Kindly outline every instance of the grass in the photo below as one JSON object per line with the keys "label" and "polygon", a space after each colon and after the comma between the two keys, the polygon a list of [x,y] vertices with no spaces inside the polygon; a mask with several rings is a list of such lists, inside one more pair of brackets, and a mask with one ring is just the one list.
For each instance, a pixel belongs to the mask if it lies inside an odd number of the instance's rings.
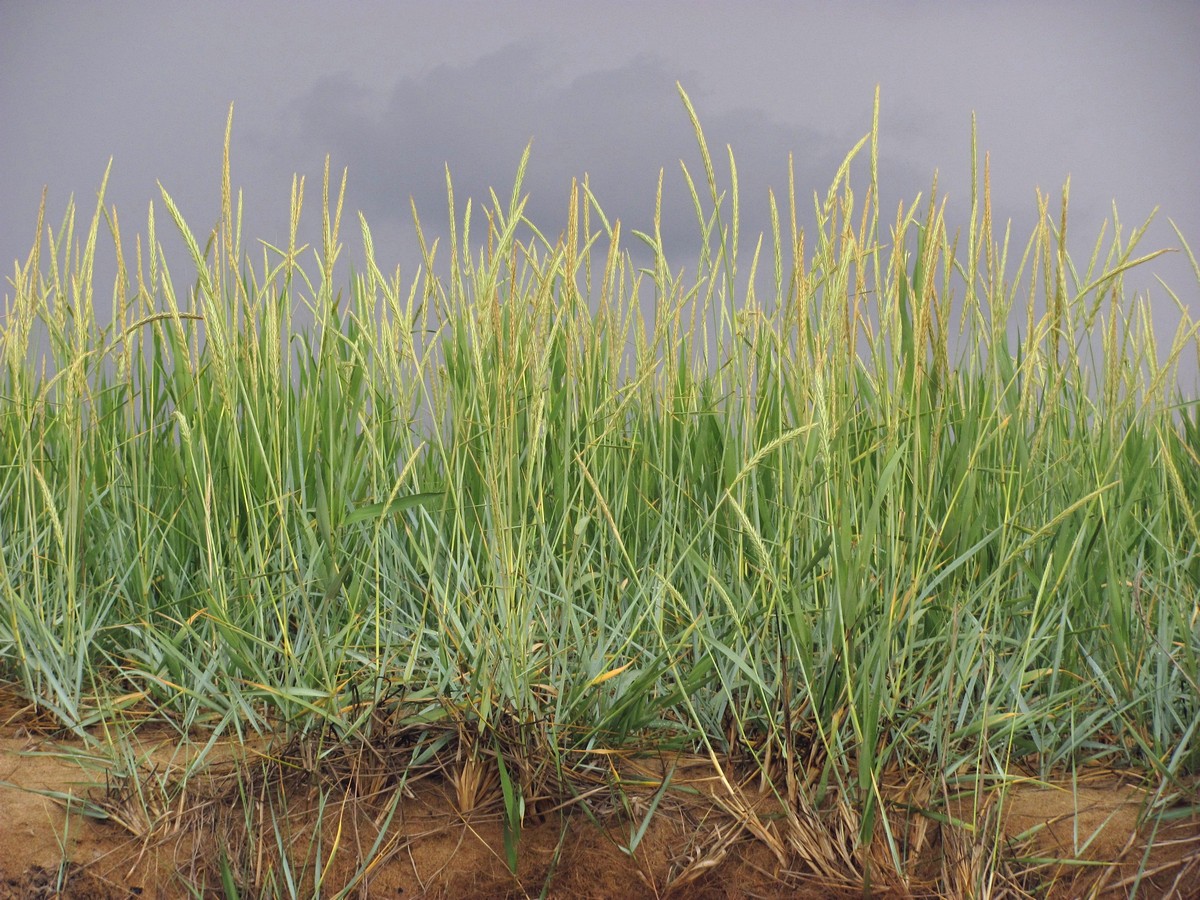
{"label": "grass", "polygon": [[[969,222],[953,228],[935,191],[890,215],[877,207],[877,120],[815,203],[816,232],[801,232],[795,184],[770,201],[771,233],[742,248],[736,162],[717,168],[687,96],[705,171],[684,174],[695,205],[700,254],[696,272],[671,268],[658,233],[623,233],[583,183],[571,184],[564,227],[554,234],[523,218],[522,163],[509,198],[459,205],[448,177],[449,241],[427,241],[414,212],[424,265],[408,283],[377,265],[367,222],[358,221],[367,266],[339,288],[343,200],[325,170],[320,248],[296,246],[305,182],[294,182],[289,246],[264,246],[257,266],[244,246],[225,153],[222,220],[207,238],[191,231],[165,189],[134,246],[124,245],[103,194],[85,231],[74,212],[14,270],[0,348],[0,674],[73,731],[95,741],[96,726],[158,720],[189,736],[276,734],[316,742],[322,759],[378,734],[380,709],[395,707],[412,767],[443,760],[464,810],[494,794],[503,798],[507,862],[515,871],[521,823],[606,777],[612,756],[665,747],[749,767],[787,803],[778,828],[736,809],[780,855],[843,883],[911,884],[904,822],[913,809],[947,822],[947,796],[984,797],[1021,771],[1043,776],[1096,764],[1141,770],[1167,806],[1199,768],[1200,410],[1179,392],[1178,367],[1198,346],[1187,308],[1169,350],[1156,343],[1147,301],[1126,296],[1122,274],[1152,257],[1115,220],[1083,268],[1066,253],[1067,197],[1040,200],[1038,226],[1022,248],[992,222],[987,170],[974,172]],[[98,235],[109,225],[118,262],[111,324],[96,321],[93,271]],[[978,834],[987,861],[943,890],[985,891],[1001,866],[999,832]],[[174,278],[158,237],[163,209],[188,246],[195,280]],[[228,891],[246,874],[236,847],[213,862]],[[271,890],[302,895],[301,873],[280,862]],[[851,190],[851,165],[869,168],[866,191]],[[654,263],[637,269],[626,247],[645,246]]]}

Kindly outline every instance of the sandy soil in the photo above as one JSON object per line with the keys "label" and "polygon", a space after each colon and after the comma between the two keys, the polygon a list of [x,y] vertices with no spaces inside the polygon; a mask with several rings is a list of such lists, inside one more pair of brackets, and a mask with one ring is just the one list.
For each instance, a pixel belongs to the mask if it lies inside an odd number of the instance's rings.
{"label": "sandy soil", "polygon": [[[600,794],[560,809],[532,810],[522,827],[517,874],[508,871],[497,781],[485,773],[476,783],[443,769],[405,783],[361,770],[343,802],[326,801],[320,817],[314,779],[282,779],[283,789],[243,778],[240,791],[228,789],[237,759],[260,748],[220,746],[209,755],[214,775],[199,776],[185,790],[170,778],[174,739],[150,728],[143,737],[146,766],[138,779],[121,778],[79,741],[49,736],[11,694],[0,693],[0,898],[186,897],[185,884],[204,885],[204,896],[223,896],[219,859],[237,860],[235,884],[242,897],[269,893],[272,876],[282,882],[279,846],[245,838],[246,796],[261,816],[268,807],[278,816],[302,895],[315,893],[318,867],[325,871],[320,894],[372,897],[527,897],[618,898],[663,897],[863,897],[863,889],[824,883],[786,841],[779,840],[787,816],[769,794],[737,787],[737,801],[706,758],[645,759],[622,763],[629,804],[623,809]],[[1137,897],[1200,897],[1200,819],[1193,813],[1159,824],[1148,852],[1149,830],[1138,823],[1147,796],[1139,786],[1112,773],[1092,773],[1073,784],[1012,786],[1002,806],[987,797],[981,805],[953,797],[943,807],[964,823],[1000,817],[1013,860],[1002,865],[994,896],[1129,896],[1140,861],[1147,859]],[[876,885],[868,894],[880,896],[931,896],[986,865],[986,852],[973,842],[970,828],[916,816],[906,834],[913,878],[908,884]],[[650,811],[650,823],[631,854],[625,851]],[[666,770],[676,788],[654,800]],[[364,871],[358,864],[376,842],[382,849]],[[475,809],[463,814],[464,794],[474,798]],[[172,787],[156,795],[155,784]]]}

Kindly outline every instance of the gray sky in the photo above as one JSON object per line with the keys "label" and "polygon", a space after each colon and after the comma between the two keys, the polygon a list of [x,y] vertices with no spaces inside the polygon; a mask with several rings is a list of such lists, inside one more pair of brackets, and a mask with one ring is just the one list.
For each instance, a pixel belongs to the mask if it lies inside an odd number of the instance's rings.
{"label": "gray sky", "polygon": [[[533,219],[552,234],[562,227],[570,178],[588,172],[605,212],[631,228],[649,228],[658,169],[666,168],[664,238],[683,266],[695,252],[695,225],[677,161],[701,173],[691,129],[674,87],[679,79],[695,102],[714,152],[731,142],[739,165],[744,223],[755,232],[766,226],[766,187],[785,193],[788,152],[795,154],[797,192],[806,210],[815,189],[823,195],[842,157],[869,128],[875,84],[881,85],[881,179],[887,221],[897,201],[928,191],[934,171],[951,202],[951,223],[966,227],[971,112],[977,112],[980,151],[991,151],[995,216],[1014,219],[1014,236],[1024,243],[1035,215],[1036,186],[1056,197],[1070,174],[1073,246],[1083,265],[1114,199],[1126,232],[1161,207],[1143,249],[1176,245],[1169,216],[1200,251],[1200,4],[1193,2],[1091,2],[487,3],[165,2],[71,3],[6,1],[0,7],[0,251],[7,277],[29,250],[43,184],[49,186],[49,219],[56,226],[73,192],[86,222],[108,158],[115,157],[107,200],[118,207],[125,236],[144,231],[146,208],[163,182],[196,232],[207,232],[218,215],[222,139],[228,104],[234,101],[233,178],[245,191],[247,238],[285,239],[291,173],[307,174],[309,223],[316,225],[321,166],[327,152],[336,171],[349,167],[348,212],[363,210],[374,231],[380,264],[411,263],[410,194],[433,232],[445,224],[444,164],[449,162],[458,199],[508,193],[525,142],[534,139],[527,187]],[[1157,273],[1200,315],[1200,289],[1180,253],[1129,279],[1130,287],[1150,291],[1164,343],[1178,317]],[[352,215],[344,232],[349,260],[359,241]],[[158,203],[160,234],[168,219]],[[174,274],[189,275],[181,256]]]}

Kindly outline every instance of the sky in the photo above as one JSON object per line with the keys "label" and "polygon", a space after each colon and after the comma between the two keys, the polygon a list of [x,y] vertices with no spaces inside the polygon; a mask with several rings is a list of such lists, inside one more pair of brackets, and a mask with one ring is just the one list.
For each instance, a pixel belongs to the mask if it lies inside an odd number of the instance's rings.
{"label": "sky", "polygon": [[[696,256],[698,232],[679,164],[701,173],[695,140],[675,82],[689,93],[719,159],[729,143],[738,162],[744,234],[768,228],[767,187],[786,193],[789,152],[803,210],[825,192],[842,158],[869,129],[876,85],[880,92],[880,178],[886,223],[900,201],[928,195],[934,172],[949,203],[949,227],[966,229],[969,209],[971,113],[975,113],[980,154],[990,153],[995,218],[1013,221],[1013,237],[1022,247],[1036,219],[1036,189],[1057,199],[1070,176],[1072,250],[1085,262],[1114,201],[1126,234],[1158,208],[1142,249],[1179,246],[1168,219],[1200,250],[1200,4],[1189,0],[1054,2],[677,2],[224,2],[41,2],[0,0],[0,256],[9,296],[14,262],[28,255],[44,186],[49,223],[57,225],[72,194],[87,219],[108,160],[114,160],[106,201],[118,209],[125,239],[145,230],[146,209],[155,200],[160,235],[168,225],[157,183],[168,190],[195,231],[206,234],[218,217],[225,117],[233,103],[232,178],[244,192],[246,237],[285,241],[292,174],[307,176],[309,227],[316,227],[323,160],[348,174],[344,238],[351,263],[359,245],[355,211],[370,222],[381,267],[399,264],[407,282],[417,258],[409,198],[432,235],[446,230],[445,169],[449,165],[460,210],[467,195],[482,203],[490,186],[506,197],[524,147],[532,140],[527,213],[548,233],[562,229],[571,179],[586,174],[607,215],[629,228],[649,230],[660,169],[664,171],[664,244],[681,266]],[[1200,287],[1182,253],[1172,253],[1127,277],[1127,287],[1149,295],[1162,342],[1168,342],[1179,315],[1160,278],[1200,317]]]}

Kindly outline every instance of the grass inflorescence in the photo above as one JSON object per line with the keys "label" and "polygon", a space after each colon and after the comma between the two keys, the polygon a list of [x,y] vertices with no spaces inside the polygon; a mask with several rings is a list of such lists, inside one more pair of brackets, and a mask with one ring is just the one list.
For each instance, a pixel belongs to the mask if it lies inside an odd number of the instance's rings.
{"label": "grass inflorescence", "polygon": [[[391,727],[410,766],[444,765],[463,811],[499,797],[513,871],[523,821],[584,798],[639,750],[707,757],[726,784],[722,802],[787,865],[832,881],[982,892],[1000,876],[999,832],[962,821],[964,808],[984,810],[1007,780],[1104,766],[1141,771],[1164,808],[1200,766],[1200,411],[1178,391],[1178,364],[1197,344],[1187,312],[1169,349],[1157,346],[1146,302],[1126,297],[1122,283],[1145,227],[1101,241],[1083,269],[1066,253],[1067,190],[1057,211],[1043,198],[1035,231],[1022,248],[993,225],[987,171],[974,174],[969,223],[952,231],[936,193],[885,218],[877,203],[877,122],[814,203],[816,232],[801,231],[795,187],[770,199],[771,233],[742,252],[736,163],[717,169],[689,103],[705,171],[685,174],[701,233],[697,271],[673,270],[658,232],[624,234],[583,183],[570,185],[565,226],[555,235],[523,217],[522,163],[510,199],[458,206],[447,176],[450,234],[442,244],[421,238],[422,270],[408,284],[377,266],[368,223],[359,219],[366,266],[341,290],[334,272],[342,241],[342,199],[325,176],[321,247],[296,246],[305,184],[294,183],[289,246],[266,246],[258,266],[244,249],[226,149],[222,219],[206,242],[191,231],[165,189],[135,247],[125,246],[102,194],[80,248],[73,213],[16,268],[0,341],[0,675],[79,735],[111,722],[156,719],[180,730],[282,735],[345,748]],[[911,865],[913,816],[926,816],[986,851],[922,877]],[[117,244],[112,324],[96,322],[92,272],[98,235],[106,221]],[[163,208],[189,248],[195,278],[173,278],[158,236]],[[761,818],[732,774],[752,772],[784,813]],[[233,849],[218,861],[224,885],[249,877]],[[626,846],[631,854],[668,788],[668,776]],[[283,864],[271,872],[272,890],[304,891]],[[850,171],[867,162],[867,190],[851,190]],[[630,240],[654,261],[636,268]]]}

